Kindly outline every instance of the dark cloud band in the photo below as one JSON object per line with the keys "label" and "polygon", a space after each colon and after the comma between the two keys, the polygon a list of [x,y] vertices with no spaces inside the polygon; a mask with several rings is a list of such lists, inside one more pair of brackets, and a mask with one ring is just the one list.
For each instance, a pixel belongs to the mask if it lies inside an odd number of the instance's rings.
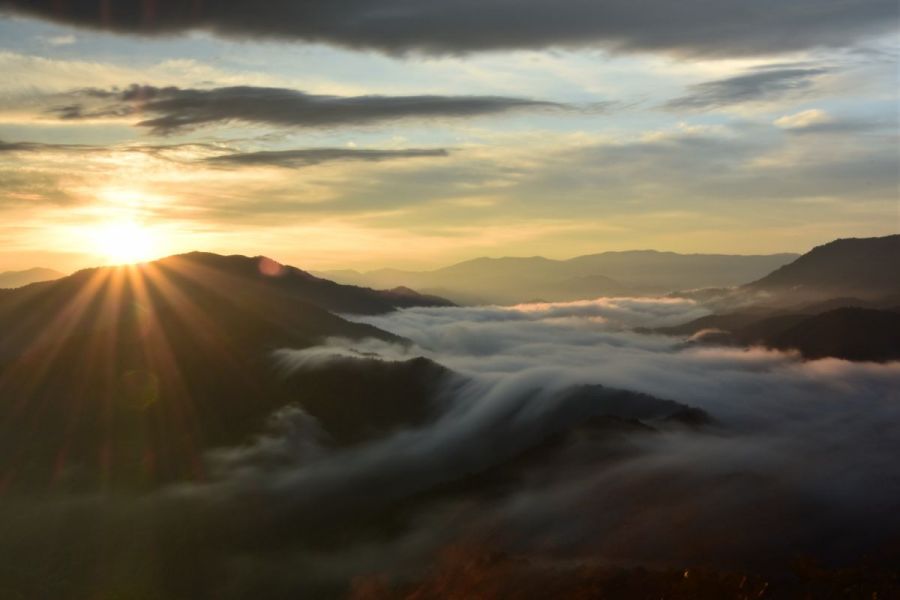
{"label": "dark cloud band", "polygon": [[845,46],[867,36],[896,30],[897,8],[895,0],[793,0],[787,3],[782,0],[722,0],[650,1],[618,0],[457,0],[450,2],[423,2],[419,0],[325,0],[248,2],[244,0],[193,1],[175,0],[66,0],[0,0],[0,8],[59,22],[123,33],[161,35],[199,29],[237,38],[272,38],[325,43],[397,54],[412,51],[440,53],[582,45],[597,45],[626,50],[655,50],[712,55],[768,54],[820,46]]}
{"label": "dark cloud band", "polygon": [[208,124],[234,121],[293,127],[331,127],[351,125],[364,125],[401,119],[456,118],[495,114],[520,109],[560,109],[562,105],[550,102],[502,96],[449,96],[427,95],[405,96],[348,96],[314,95],[291,89],[247,86],[239,86],[210,89],[190,89],[133,85],[123,90],[82,90],[76,94],[78,101],[50,110],[66,120],[127,117],[137,115],[148,116],[136,124],[158,134],[167,134]]}

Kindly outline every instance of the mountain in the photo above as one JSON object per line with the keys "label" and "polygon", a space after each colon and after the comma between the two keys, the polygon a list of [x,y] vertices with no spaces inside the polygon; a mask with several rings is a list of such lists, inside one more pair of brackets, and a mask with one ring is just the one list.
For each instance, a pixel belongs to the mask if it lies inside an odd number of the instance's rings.
{"label": "mountain", "polygon": [[[0,297],[0,438],[0,478],[29,482],[75,481],[88,486],[108,481],[126,485],[198,476],[202,450],[246,439],[277,409],[302,399],[334,429],[345,443],[383,429],[401,411],[406,424],[425,417],[410,404],[424,403],[428,382],[439,380],[434,370],[417,363],[398,368],[379,378],[344,369],[337,375],[314,381],[289,380],[278,369],[271,352],[281,348],[305,348],[335,337],[403,342],[400,338],[371,326],[347,321],[328,310],[374,313],[422,302],[433,304],[410,290],[383,292],[338,285],[264,259],[194,253],[134,266],[88,269],[58,280],[6,291]],[[402,411],[379,404],[336,409],[335,402],[358,397],[363,388],[371,399],[405,397]],[[338,426],[328,410],[350,416]]]}
{"label": "mountain", "polygon": [[33,268],[28,270],[18,271],[9,271],[0,273],[0,289],[17,288],[37,282],[49,281],[61,278],[64,274],[54,270],[45,268]]}
{"label": "mountain", "polygon": [[[299,408],[316,422],[315,441],[334,448],[352,446],[437,419],[447,410],[446,395],[471,381],[425,358],[386,362],[361,350],[354,356],[328,356],[294,369],[281,351],[309,348],[335,338],[407,343],[399,337],[368,325],[348,321],[325,308],[373,312],[424,300],[408,288],[385,292],[342,286],[257,258],[191,253],[140,265],[87,269],[51,282],[35,284],[0,294],[0,447],[0,480],[5,488],[82,490],[105,489],[141,490],[173,481],[204,478],[208,451],[249,443],[279,411]],[[598,414],[644,419],[681,412],[683,405],[596,386],[569,390],[542,422],[550,435]]]}
{"label": "mountain", "polygon": [[777,269],[768,275],[742,287],[742,292],[771,297],[779,303],[821,300],[850,296],[863,299],[871,299],[900,293],[900,234],[876,238],[861,238],[839,239],[815,248],[792,262]]}
{"label": "mountain", "polygon": [[900,334],[897,309],[900,304],[900,234],[886,237],[839,239],[817,247],[766,276],[735,289],[702,290],[697,294],[681,294],[718,312],[677,326],[655,329],[656,333],[680,336],[693,336],[692,341],[762,345],[773,348],[798,350],[806,358],[836,357],[849,360],[886,361],[900,359]]}
{"label": "mountain", "polygon": [[768,347],[773,349],[798,351],[804,358],[813,359],[831,357],[854,361],[869,361],[882,362],[900,359],[900,305],[889,310],[847,306],[832,308],[825,304],[810,307],[805,313],[753,309],[733,313],[709,315],[678,326],[654,329],[655,333],[689,337],[692,342]]}
{"label": "mountain", "polygon": [[796,258],[796,254],[779,254],[758,256],[682,254],[644,250],[587,255],[565,260],[554,260],[539,256],[531,257],[479,258],[431,271],[408,271],[388,269],[367,272],[341,271],[326,272],[322,275],[342,282],[377,287],[409,286],[424,292],[439,294],[460,303],[494,303],[507,304],[525,302],[538,298],[548,301],[564,301],[597,297],[604,295],[656,294],[691,288],[734,286],[756,279]]}
{"label": "mountain", "polygon": [[766,345],[774,348],[798,350],[804,357],[812,359],[828,357],[840,358],[845,360],[882,362],[900,359],[900,312],[846,307],[829,311],[800,321],[776,332],[768,333],[765,338]]}
{"label": "mountain", "polygon": [[211,273],[227,273],[232,280],[223,284],[228,285],[244,285],[248,283],[261,283],[288,293],[299,299],[333,312],[359,314],[376,314],[389,312],[397,308],[416,306],[451,306],[452,302],[432,295],[426,296],[406,287],[396,287],[391,290],[376,290],[365,287],[339,284],[316,276],[292,266],[282,265],[266,257],[226,256],[209,253],[194,252],[159,260],[161,265],[173,262],[188,264]]}

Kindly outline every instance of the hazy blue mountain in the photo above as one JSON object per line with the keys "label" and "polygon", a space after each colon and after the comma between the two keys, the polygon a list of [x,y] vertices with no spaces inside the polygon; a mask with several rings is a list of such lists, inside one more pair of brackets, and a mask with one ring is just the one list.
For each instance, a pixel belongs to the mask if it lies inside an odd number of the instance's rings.
{"label": "hazy blue mountain", "polygon": [[0,273],[0,289],[16,288],[31,284],[31,283],[54,280],[64,276],[63,273],[51,269],[43,268],[33,268],[28,270],[16,271],[8,271]]}
{"label": "hazy blue mountain", "polygon": [[354,271],[329,271],[321,274],[344,283],[385,288],[403,285],[412,287],[422,292],[435,293],[461,303],[514,303],[530,301],[537,298],[548,301],[563,301],[590,298],[606,295],[659,294],[682,289],[734,286],[754,280],[795,259],[797,254],[780,254],[753,256],[700,254],[689,255],[648,250],[587,255],[565,260],[555,260],[537,256],[531,257],[478,258],[431,271],[411,271],[384,269],[362,273]]}

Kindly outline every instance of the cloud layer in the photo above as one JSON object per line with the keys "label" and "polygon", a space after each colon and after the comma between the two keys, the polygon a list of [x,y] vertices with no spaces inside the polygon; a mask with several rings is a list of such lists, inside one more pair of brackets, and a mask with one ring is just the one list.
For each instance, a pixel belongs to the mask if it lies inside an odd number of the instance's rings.
{"label": "cloud layer", "polygon": [[[745,569],[782,568],[800,554],[850,561],[900,532],[900,480],[895,475],[900,436],[893,424],[900,415],[900,364],[856,364],[833,360],[806,362],[789,353],[692,345],[678,339],[632,333],[629,327],[671,324],[706,312],[692,302],[676,299],[621,298],[559,304],[407,310],[364,320],[414,340],[414,346],[336,340],[315,349],[278,351],[274,357],[284,377],[357,361],[373,365],[423,354],[455,368],[462,375],[445,378],[442,392],[430,400],[441,409],[437,419],[348,447],[335,448],[326,429],[296,405],[275,413],[266,431],[250,443],[222,449],[208,456],[213,478],[129,500],[75,496],[24,503],[12,501],[0,521],[7,533],[0,548],[18,548],[17,562],[41,547],[23,541],[52,539],[93,556],[97,548],[118,548],[103,559],[113,573],[152,559],[146,571],[164,573],[158,595],[187,598],[197,585],[219,597],[281,597],[302,592],[335,595],[355,575],[376,573],[391,577],[418,573],[446,544],[489,538],[493,547],[535,557],[675,567],[704,564]],[[651,396],[685,403],[707,410],[715,422],[698,430],[665,421],[676,405]],[[548,444],[548,434],[572,431]],[[654,430],[627,419],[643,418]],[[616,387],[652,395],[622,393]]]}
{"label": "cloud layer", "polygon": [[554,484],[536,476],[535,484],[500,503],[485,523],[497,518],[517,543],[553,542],[570,551],[596,553],[611,559],[678,561],[716,556],[725,561],[761,561],[805,553],[847,558],[891,535],[900,535],[900,522],[889,509],[900,499],[900,480],[884,474],[897,472],[891,455],[900,449],[900,437],[885,426],[899,416],[900,364],[856,364],[835,360],[803,362],[790,353],[685,345],[678,339],[632,334],[622,326],[691,318],[698,309],[690,303],[600,299],[596,302],[501,308],[414,309],[368,321],[415,340],[431,356],[467,375],[507,381],[532,377],[546,381],[596,382],[676,400],[708,411],[721,427],[717,435],[672,433],[648,440],[640,453],[608,468],[579,469],[577,463],[553,463]]}
{"label": "cloud layer", "polygon": [[556,103],[518,98],[495,96],[443,96],[429,95],[407,96],[363,96],[347,97],[309,94],[292,89],[244,86],[203,89],[164,88],[135,84],[123,90],[86,89],[76,93],[80,101],[54,108],[50,110],[64,120],[118,118],[138,116],[137,126],[147,128],[154,134],[163,135],[214,123],[236,122],[307,128],[363,125],[412,118],[420,119],[490,115],[518,109],[562,108]]}
{"label": "cloud layer", "polygon": [[664,1],[636,3],[627,0],[546,2],[534,0],[512,3],[505,0],[437,2],[352,0],[336,4],[322,1],[296,3],[282,0],[252,6],[239,0],[213,3],[188,3],[166,0],[149,3],[137,0],[109,3],[91,0],[69,2],[2,0],[0,8],[65,23],[132,34],[162,35],[199,29],[237,38],[271,38],[336,44],[344,47],[374,49],[390,53],[417,51],[433,53],[457,53],[483,50],[598,45],[618,49],[662,51],[714,55],[769,54],[821,46],[845,46],[863,37],[896,29],[897,7],[891,0],[866,0],[849,4],[840,0],[761,1],[750,4],[736,0],[725,0],[713,3],[697,0],[675,4]]}
{"label": "cloud layer", "polygon": [[[561,423],[574,423],[610,401],[596,395],[571,404],[564,391],[574,386],[601,383],[676,400],[706,409],[718,423],[706,433],[664,428],[659,435],[632,434],[625,443],[614,434],[578,436],[522,474],[514,486],[495,496],[406,504],[417,526],[389,544],[424,543],[431,547],[490,531],[498,544],[512,551],[664,565],[704,562],[738,565],[777,563],[808,552],[838,560],[851,558],[888,536],[900,534],[900,523],[889,507],[900,498],[900,482],[883,480],[900,448],[900,436],[883,425],[900,416],[896,387],[900,380],[900,364],[871,365],[829,360],[803,363],[795,354],[686,345],[677,339],[631,333],[627,326],[677,322],[704,312],[693,303],[679,300],[604,299],[588,302],[494,308],[411,309],[365,320],[415,340],[417,346],[410,349],[376,343],[345,345],[338,341],[321,348],[279,354],[282,365],[309,370],[333,360],[371,360],[372,353],[397,361],[422,352],[470,377],[471,383],[447,391],[445,416],[429,426],[399,433],[338,455],[306,453],[292,468],[291,449],[309,436],[277,434],[261,439],[258,445],[220,456],[217,497],[245,490],[264,495],[277,522],[314,522],[323,509],[334,520],[392,504],[467,472],[479,472],[535,444]],[[296,432],[309,431],[310,424],[299,414],[297,424]],[[641,396],[625,404],[641,415]],[[280,460],[272,460],[272,448],[280,448]]]}

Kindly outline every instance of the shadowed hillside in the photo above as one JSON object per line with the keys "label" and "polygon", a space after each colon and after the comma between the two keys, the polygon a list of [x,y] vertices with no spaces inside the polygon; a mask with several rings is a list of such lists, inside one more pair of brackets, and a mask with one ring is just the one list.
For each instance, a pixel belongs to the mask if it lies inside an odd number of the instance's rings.
{"label": "shadowed hillside", "polygon": [[[351,323],[325,310],[380,312],[421,300],[414,292],[392,293],[342,286],[260,259],[194,253],[131,267],[89,269],[59,280],[6,292],[0,300],[0,445],[3,449],[0,470],[4,482],[121,481],[128,484],[202,475],[200,455],[204,448],[238,440],[255,430],[273,410],[297,399],[340,398],[364,387],[374,399],[407,389],[408,405],[424,398],[401,367],[380,378],[356,380],[352,369],[344,369],[342,375],[291,391],[284,383],[269,354],[278,347],[303,348],[334,337],[399,341],[397,337],[367,325]],[[409,410],[401,422],[414,422],[421,411]],[[375,432],[385,420],[374,419],[364,425]],[[378,411],[348,411],[359,420]],[[337,429],[352,431],[354,427],[343,422]]]}
{"label": "shadowed hillside", "polygon": [[819,300],[847,296],[865,299],[877,298],[900,293],[900,234],[876,238],[863,238],[841,239],[816,247],[793,262],[780,268],[760,279],[744,286],[742,290],[749,293],[769,295],[780,302],[790,301],[795,302]]}
{"label": "shadowed hillside", "polygon": [[860,361],[890,361],[900,358],[900,272],[900,234],[878,238],[842,239],[820,246],[763,278],[733,290],[710,290],[707,295],[701,294],[693,299],[719,309],[716,314],[708,315],[679,325],[655,329],[657,333],[680,336],[693,336],[691,341],[764,346],[777,349],[798,351],[806,358],[832,357]]}

